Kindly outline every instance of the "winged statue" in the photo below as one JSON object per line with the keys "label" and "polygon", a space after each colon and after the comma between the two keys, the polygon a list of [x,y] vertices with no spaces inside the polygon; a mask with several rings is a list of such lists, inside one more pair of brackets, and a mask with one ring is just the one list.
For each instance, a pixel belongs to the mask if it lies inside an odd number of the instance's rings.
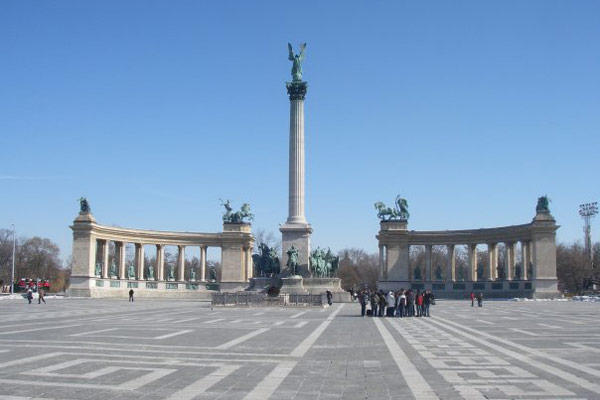
{"label": "winged statue", "polygon": [[298,81],[302,81],[302,63],[305,57],[305,53],[306,43],[300,44],[300,54],[294,54],[292,46],[289,42],[288,46],[289,54],[288,59],[293,62],[292,70],[291,75],[292,73],[292,81],[296,82]]}

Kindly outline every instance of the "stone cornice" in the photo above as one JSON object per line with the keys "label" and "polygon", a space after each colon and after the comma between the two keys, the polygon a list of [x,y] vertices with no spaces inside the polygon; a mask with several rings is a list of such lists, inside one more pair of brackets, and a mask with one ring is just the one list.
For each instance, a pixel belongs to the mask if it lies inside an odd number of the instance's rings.
{"label": "stone cornice", "polygon": [[220,247],[224,245],[242,245],[245,247],[251,246],[254,242],[254,238],[249,229],[243,231],[214,233],[188,232],[148,230],[107,226],[87,221],[83,222],[76,219],[71,227],[75,235],[90,235],[97,239],[105,240],[109,240],[117,242],[137,243],[153,245],[166,245],[201,246]]}
{"label": "stone cornice", "polygon": [[488,228],[461,230],[427,231],[391,230],[380,230],[377,238],[383,245],[392,245],[402,243],[406,243],[410,245],[454,245],[507,243],[532,240],[534,235],[543,234],[553,234],[560,227],[552,222],[550,223],[544,223],[536,222],[527,224]]}

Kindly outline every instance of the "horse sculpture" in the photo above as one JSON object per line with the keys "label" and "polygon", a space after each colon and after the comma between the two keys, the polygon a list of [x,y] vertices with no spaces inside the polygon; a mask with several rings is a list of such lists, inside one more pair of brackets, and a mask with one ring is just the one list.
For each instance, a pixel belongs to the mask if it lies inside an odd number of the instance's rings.
{"label": "horse sculpture", "polygon": [[239,211],[232,213],[233,209],[229,200],[226,200],[224,203],[221,199],[221,205],[225,208],[225,212],[223,215],[223,223],[246,223],[253,220],[254,216],[250,210],[250,206],[248,203],[244,203]]}
{"label": "horse sculpture", "polygon": [[388,207],[387,208],[383,202],[376,202],[374,206],[377,211],[377,215],[380,220],[384,221],[399,220],[404,221],[408,220],[410,215],[408,211],[408,205],[407,200],[403,198],[398,195],[395,201],[394,208]]}

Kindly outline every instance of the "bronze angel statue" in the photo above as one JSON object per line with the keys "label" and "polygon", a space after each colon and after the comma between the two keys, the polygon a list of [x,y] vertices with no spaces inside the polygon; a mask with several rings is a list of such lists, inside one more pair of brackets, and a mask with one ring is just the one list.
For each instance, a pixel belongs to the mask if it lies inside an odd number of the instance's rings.
{"label": "bronze angel statue", "polygon": [[302,63],[305,57],[305,53],[306,43],[300,44],[300,53],[295,55],[293,51],[292,45],[289,42],[288,45],[289,54],[288,59],[293,62],[292,70],[291,75],[292,73],[292,81],[296,82],[298,81],[302,81]]}

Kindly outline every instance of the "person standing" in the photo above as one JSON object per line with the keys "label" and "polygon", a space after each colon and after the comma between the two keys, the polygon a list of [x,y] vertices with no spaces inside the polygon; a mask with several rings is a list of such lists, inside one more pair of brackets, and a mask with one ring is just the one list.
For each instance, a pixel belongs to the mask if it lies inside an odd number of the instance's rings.
{"label": "person standing", "polygon": [[477,299],[478,307],[482,307],[483,295],[483,293],[481,292],[477,295]]}
{"label": "person standing", "polygon": [[41,304],[42,301],[45,305],[46,304],[45,299],[45,295],[44,290],[40,288],[39,290],[38,288],[38,304]]}
{"label": "person standing", "polygon": [[377,292],[375,291],[373,291],[370,298],[371,308],[371,315],[372,317],[376,317],[377,316],[378,308],[379,301]]}
{"label": "person standing", "polygon": [[398,313],[401,318],[406,316],[407,300],[407,298],[404,289],[401,289],[400,295],[399,306],[399,311]]}
{"label": "person standing", "polygon": [[32,303],[33,295],[31,287],[29,287],[27,291],[26,297],[27,297],[29,305],[30,304]]}
{"label": "person standing", "polygon": [[422,317],[423,315],[423,295],[424,293],[419,292],[421,291],[417,291],[416,301],[417,311],[417,317]]}
{"label": "person standing", "polygon": [[384,294],[383,290],[380,290],[378,295],[379,301],[379,317],[383,317],[385,314],[385,309],[387,304],[386,299],[385,292]]}
{"label": "person standing", "polygon": [[133,302],[134,300],[134,290],[132,289],[130,289],[129,294],[129,302]]}
{"label": "person standing", "polygon": [[333,305],[332,304],[332,292],[328,290],[326,292],[327,301],[329,306]]}
{"label": "person standing", "polygon": [[473,291],[471,291],[470,296],[471,302],[471,306],[474,307],[475,295]]}
{"label": "person standing", "polygon": [[369,295],[367,291],[366,290],[360,293],[359,294],[359,298],[361,306],[361,316],[365,318],[367,304],[369,301]]}
{"label": "person standing", "polygon": [[395,306],[395,297],[393,291],[390,290],[387,295],[386,299],[387,305],[387,310],[386,316],[388,317],[392,317],[394,316]]}

